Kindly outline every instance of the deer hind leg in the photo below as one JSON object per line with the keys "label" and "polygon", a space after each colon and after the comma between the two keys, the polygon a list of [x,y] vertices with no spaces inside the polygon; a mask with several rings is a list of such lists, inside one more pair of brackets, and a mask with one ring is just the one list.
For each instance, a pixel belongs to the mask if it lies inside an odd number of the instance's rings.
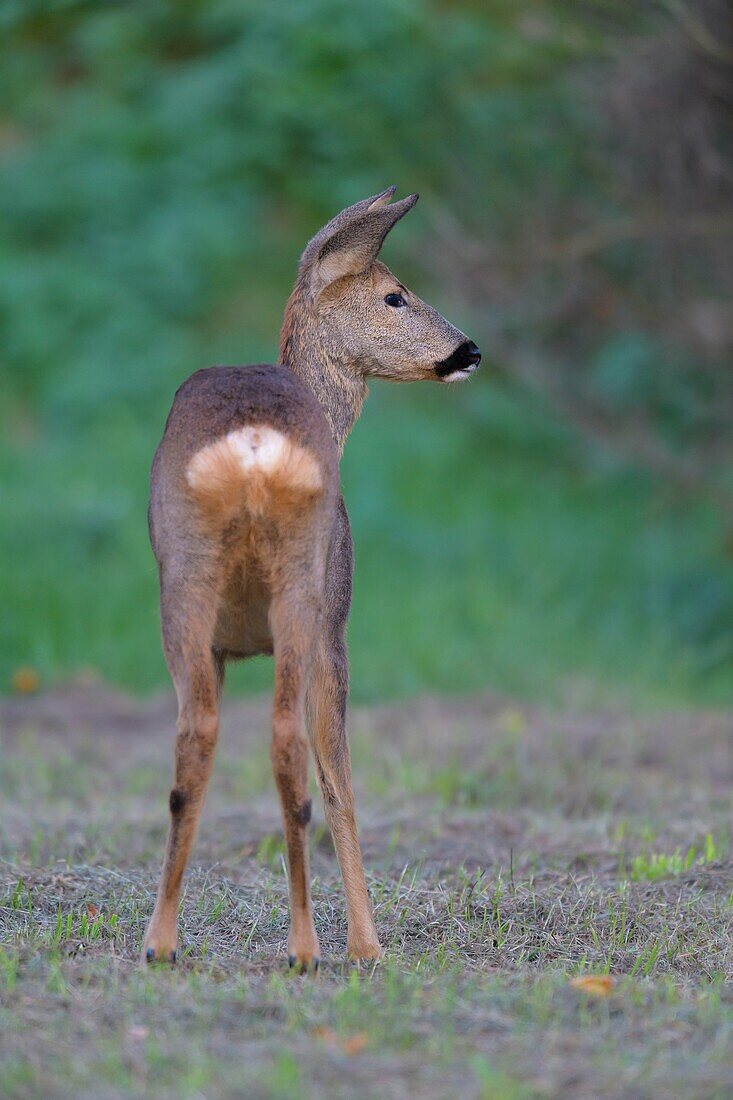
{"label": "deer hind leg", "polygon": [[219,704],[223,679],[223,662],[211,652],[215,604],[213,600],[191,601],[191,592],[183,590],[183,599],[175,602],[189,603],[186,612],[166,606],[166,593],[163,589],[164,649],[177,694],[179,709],[175,751],[174,784],[169,797],[170,820],[165,854],[155,906],[144,940],[143,957],[147,962],[163,961],[175,962],[177,950],[177,922],[182,880],[196,834],[215,751],[219,726]]}
{"label": "deer hind leg", "polygon": [[275,684],[271,752],[272,765],[281,804],[288,863],[291,921],[288,944],[290,966],[302,973],[318,970],[320,951],[312,914],[307,829],[311,816],[311,804],[308,788],[308,746],[305,728],[305,689],[320,616],[319,601],[301,587],[297,591],[292,589],[273,599],[270,610],[275,660]]}
{"label": "deer hind leg", "polygon": [[347,908],[347,953],[351,959],[379,959],[381,952],[366,883],[357,831],[349,746],[346,728],[346,706],[348,690],[348,662],[344,644],[340,641],[332,641],[319,649],[310,680],[308,694],[309,733],[315,758],[317,775],[324,802],[325,815],[333,840],[344,884]]}

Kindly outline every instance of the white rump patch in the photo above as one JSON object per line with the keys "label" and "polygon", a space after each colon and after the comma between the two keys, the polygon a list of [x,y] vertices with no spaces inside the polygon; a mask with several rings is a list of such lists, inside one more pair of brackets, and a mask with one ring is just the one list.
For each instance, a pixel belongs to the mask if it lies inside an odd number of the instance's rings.
{"label": "white rump patch", "polygon": [[283,460],[288,443],[286,437],[279,432],[267,426],[248,426],[229,433],[225,439],[233,454],[237,456],[244,472],[256,467],[266,472],[272,472]]}
{"label": "white rump patch", "polygon": [[203,490],[214,487],[221,479],[239,471],[245,481],[250,474],[260,473],[268,477],[275,476],[292,488],[310,492],[318,491],[323,485],[319,464],[312,454],[279,431],[267,425],[249,425],[230,432],[225,436],[197,452],[190,461],[186,471],[186,479],[193,490]]}

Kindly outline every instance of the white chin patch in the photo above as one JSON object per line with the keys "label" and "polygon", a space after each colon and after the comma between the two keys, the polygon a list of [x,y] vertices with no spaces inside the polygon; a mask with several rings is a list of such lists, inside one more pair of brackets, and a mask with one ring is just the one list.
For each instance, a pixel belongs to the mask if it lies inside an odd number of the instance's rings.
{"label": "white chin patch", "polygon": [[458,369],[444,376],[442,380],[447,383],[461,382],[467,380],[473,372],[473,369]]}

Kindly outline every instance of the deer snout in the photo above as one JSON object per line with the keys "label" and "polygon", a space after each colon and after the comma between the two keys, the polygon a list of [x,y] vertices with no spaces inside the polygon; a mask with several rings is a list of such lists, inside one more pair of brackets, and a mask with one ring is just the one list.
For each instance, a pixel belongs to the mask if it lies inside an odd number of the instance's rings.
{"label": "deer snout", "polygon": [[477,345],[471,340],[465,340],[446,358],[436,363],[436,372],[443,381],[454,381],[467,377],[476,370],[481,360],[481,352]]}

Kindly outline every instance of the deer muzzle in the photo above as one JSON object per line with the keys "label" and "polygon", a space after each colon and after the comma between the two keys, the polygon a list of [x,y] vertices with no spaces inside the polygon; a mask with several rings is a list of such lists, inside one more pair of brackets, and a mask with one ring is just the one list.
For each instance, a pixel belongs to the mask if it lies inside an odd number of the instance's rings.
{"label": "deer muzzle", "polygon": [[436,363],[435,367],[437,375],[442,381],[450,382],[468,378],[478,367],[481,360],[481,353],[477,345],[472,340],[465,340],[446,358]]}

